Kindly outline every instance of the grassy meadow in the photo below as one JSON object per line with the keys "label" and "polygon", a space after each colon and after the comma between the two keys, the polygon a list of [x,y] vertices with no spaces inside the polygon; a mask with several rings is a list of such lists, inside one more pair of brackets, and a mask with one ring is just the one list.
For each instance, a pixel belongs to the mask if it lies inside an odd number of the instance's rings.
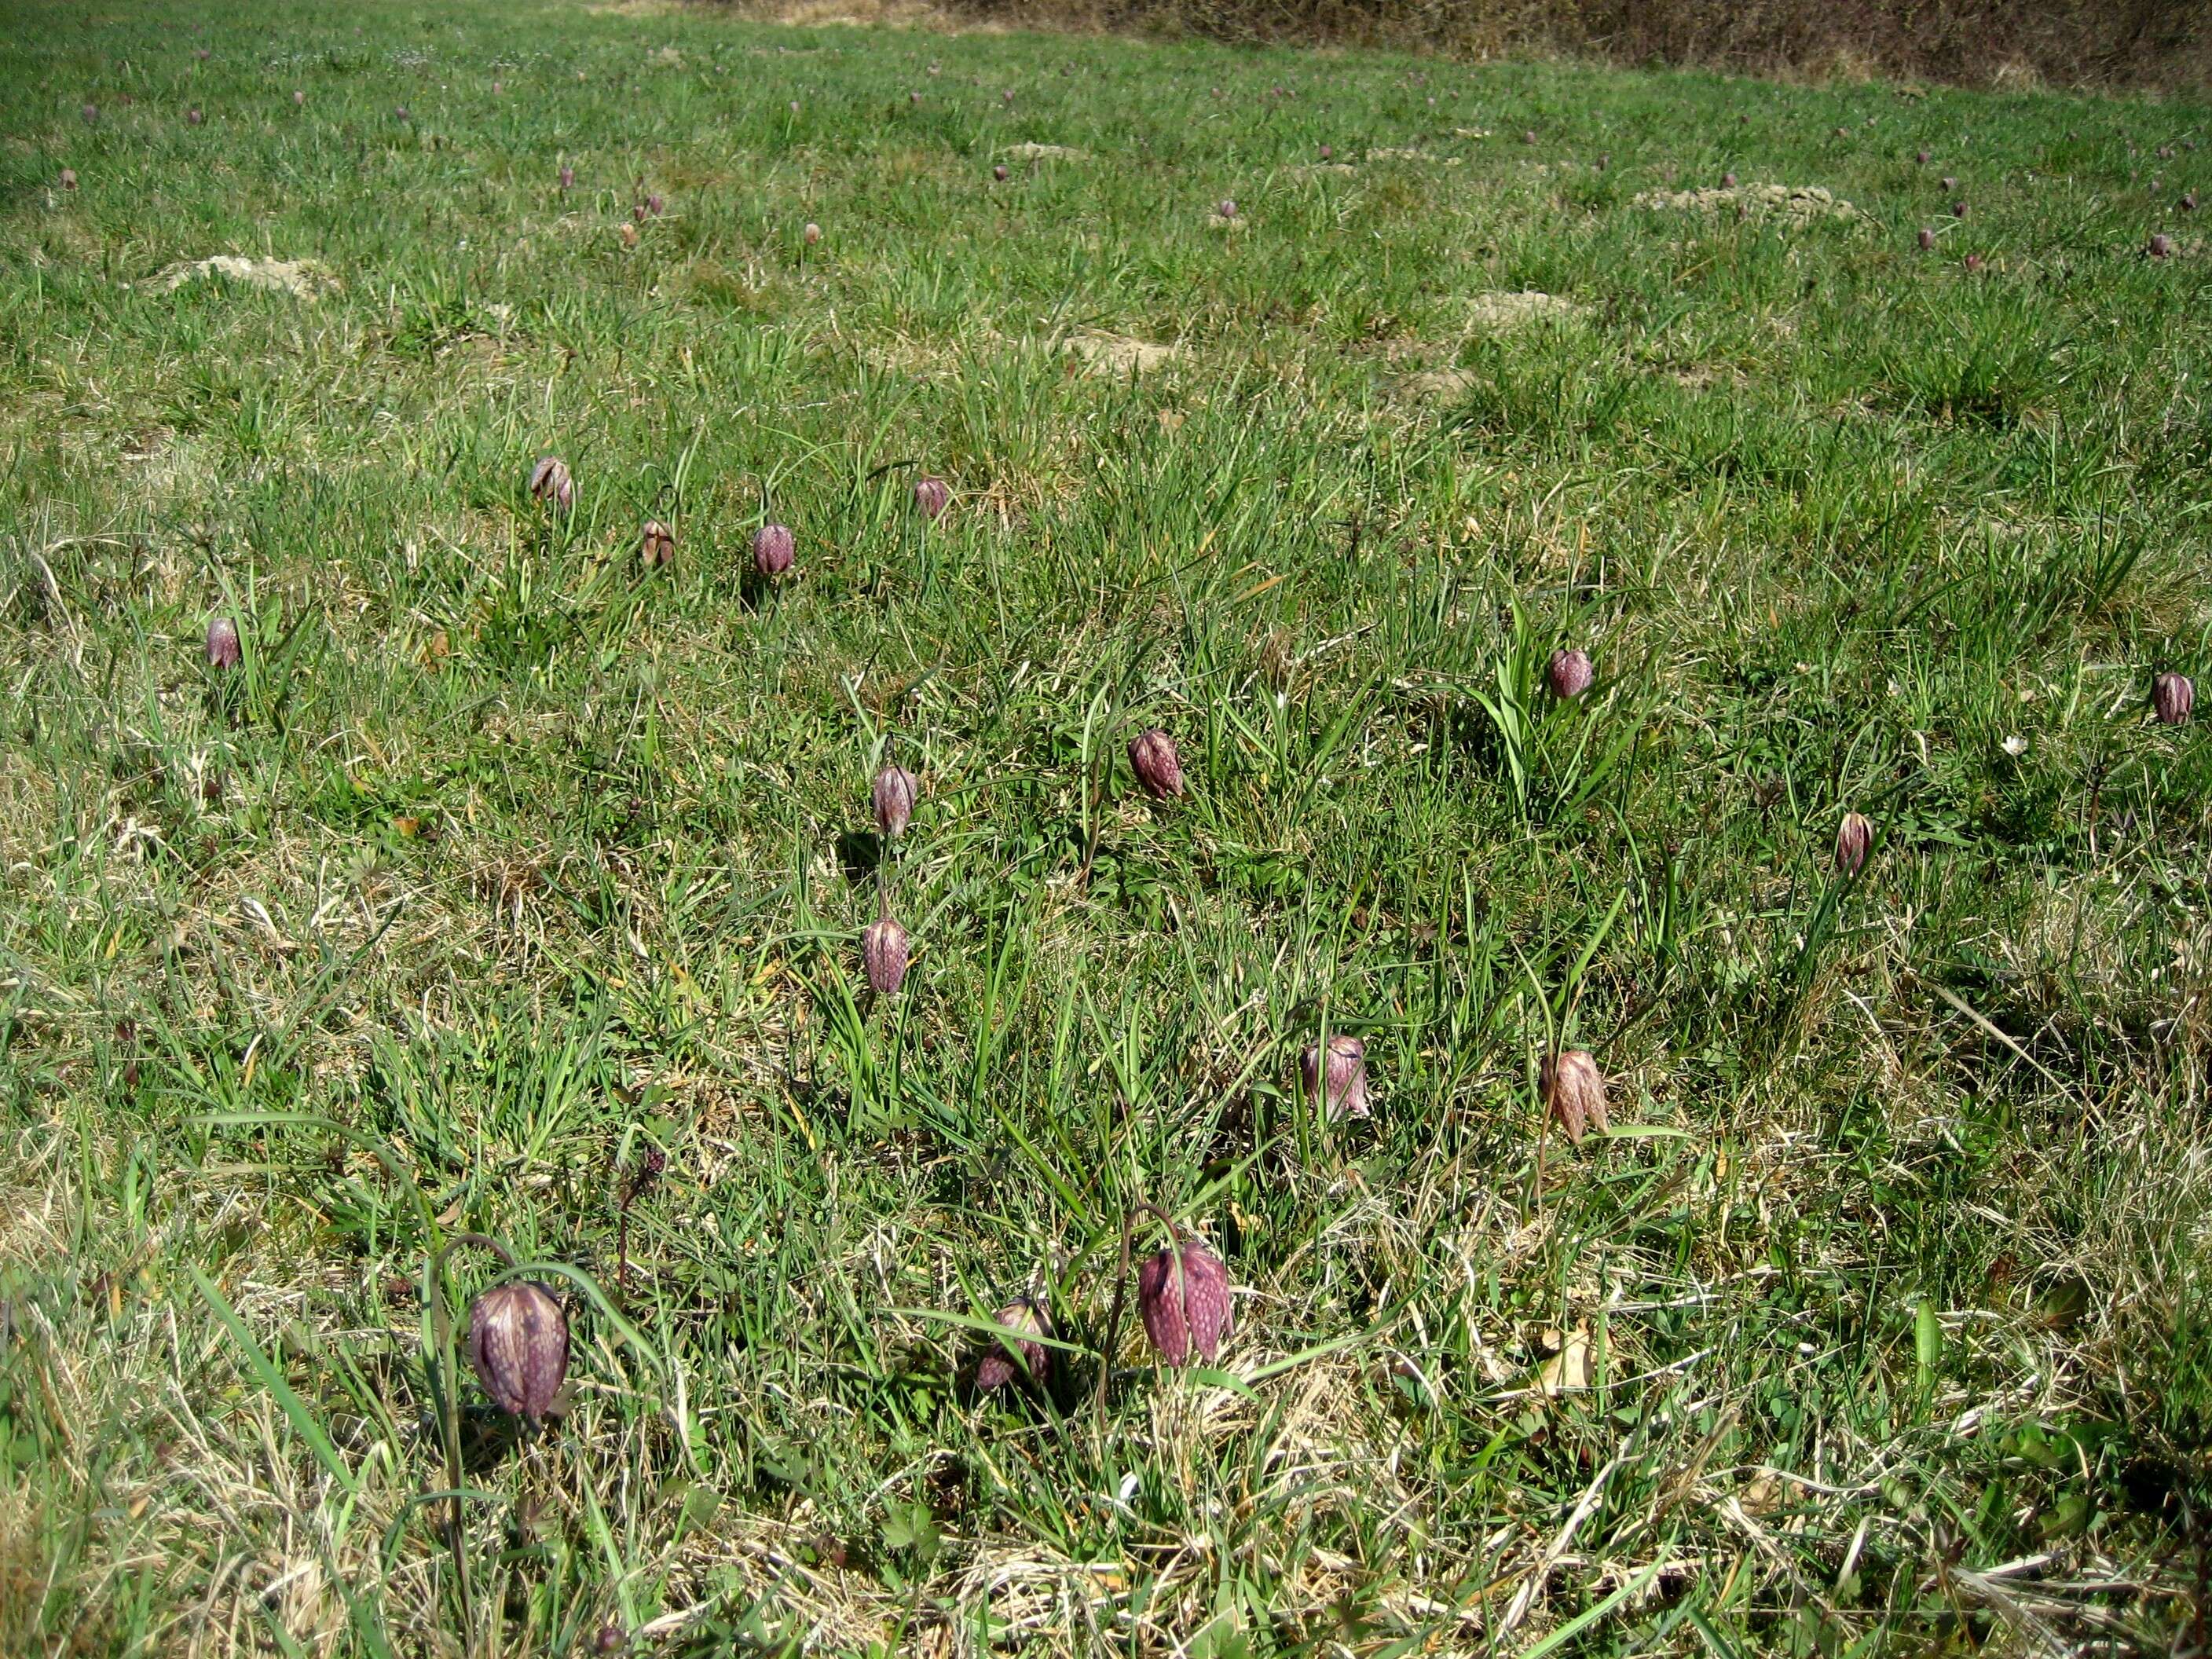
{"label": "grassy meadow", "polygon": [[[2212,672],[2212,109],[2202,105],[878,27],[783,27],[659,3],[0,4],[0,1653],[13,1655],[1149,1655],[2203,1653],[2212,1480],[2211,743],[2152,714],[2154,676]],[[1214,1364],[1166,1369],[1115,1307],[1124,1214],[1145,1202],[1208,1242],[1232,1281],[1237,1329]],[[501,1274],[495,1240],[565,1304],[574,1346],[560,1407],[539,1427],[503,1415],[452,1351],[446,1321]],[[1001,1307],[1034,1295],[1055,1321],[1042,1387],[974,1388]],[[1545,1114],[1543,1060],[1584,1048],[1610,1079],[1610,1129],[1571,1146]],[[1372,1116],[1333,1122],[1298,1085],[1300,1052],[1328,1033],[1363,1040]],[[887,909],[912,935],[902,988],[866,988],[860,931]],[[1180,747],[1184,798],[1139,789],[1127,746],[1156,726]],[[868,790],[888,757],[921,782],[904,838],[878,836]],[[756,576],[752,538],[789,525],[793,571]],[[572,469],[572,512],[531,496],[542,455]],[[1561,647],[1595,663],[1578,701],[1547,689]],[[1848,811],[1874,826],[1863,869],[1837,866]],[[240,660],[210,665],[211,618],[235,620]],[[671,526],[672,561],[641,562],[643,521]]]}

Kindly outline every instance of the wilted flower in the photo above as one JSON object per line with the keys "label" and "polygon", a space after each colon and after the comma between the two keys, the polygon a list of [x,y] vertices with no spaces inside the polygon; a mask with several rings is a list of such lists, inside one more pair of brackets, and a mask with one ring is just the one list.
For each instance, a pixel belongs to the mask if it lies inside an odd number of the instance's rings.
{"label": "wilted flower", "polygon": [[672,562],[676,550],[675,536],[668,525],[657,520],[647,520],[641,527],[640,547],[641,562],[647,570],[655,569]]}
{"label": "wilted flower", "polygon": [[235,623],[230,617],[219,616],[210,620],[206,629],[205,646],[206,660],[210,666],[222,671],[236,667],[241,660],[240,638]]}
{"label": "wilted flower", "polygon": [[[989,1351],[978,1361],[974,1376],[977,1389],[996,1389],[1019,1377],[1041,1384],[1048,1378],[1050,1367],[1050,1351],[1036,1340],[1018,1340],[1012,1343],[1020,1358],[1008,1352],[1007,1340],[993,1337]],[[1026,1337],[1053,1337],[1054,1328],[1048,1309],[1034,1299],[1022,1298],[999,1309],[994,1316],[994,1323]]]}
{"label": "wilted flower", "polygon": [[538,500],[564,514],[573,509],[574,493],[574,480],[566,464],[559,458],[549,455],[540,458],[534,465],[529,483],[530,492]]}
{"label": "wilted flower", "polygon": [[887,913],[864,930],[862,939],[863,966],[869,987],[879,996],[896,995],[906,975],[910,953],[908,932]]}
{"label": "wilted flower", "polygon": [[1548,684],[1554,696],[1566,702],[1578,699],[1589,687],[1594,678],[1594,665],[1587,653],[1579,648],[1563,649],[1553,653],[1547,666]]}
{"label": "wilted flower", "polygon": [[935,520],[942,516],[951,503],[951,492],[949,487],[942,479],[931,476],[920,478],[913,488],[913,499],[916,507],[927,520]]}
{"label": "wilted flower", "polygon": [[1871,847],[1874,831],[1870,821],[1860,812],[1851,811],[1846,812],[1839,826],[1835,844],[1834,857],[1836,866],[1847,875],[1856,875],[1863,867]]}
{"label": "wilted flower", "polygon": [[60,170],[58,182],[61,189],[65,191],[73,191],[78,188],[78,179],[74,168],[64,167]]}
{"label": "wilted flower", "polygon": [[1936,234],[1932,228],[1923,227],[1919,230],[1917,239],[1920,248],[1923,250],[1932,249],[1936,244]]}
{"label": "wilted flower", "polygon": [[1322,1107],[1326,1085],[1325,1115],[1329,1121],[1370,1116],[1362,1040],[1341,1034],[1328,1038],[1325,1073],[1320,1044],[1310,1044],[1304,1049],[1300,1063],[1302,1085],[1307,1099],[1317,1107]]}
{"label": "wilted flower", "polygon": [[753,539],[752,552],[757,574],[765,578],[779,577],[791,569],[795,559],[795,537],[790,528],[778,522],[762,526]]}
{"label": "wilted flower", "polygon": [[564,1381],[568,1360],[568,1334],[566,1319],[557,1301],[542,1286],[521,1281],[507,1281],[478,1296],[470,1311],[469,1352],[471,1364],[487,1393],[502,1410],[538,1423],[550,1408]]}
{"label": "wilted flower", "polygon": [[918,783],[912,774],[894,764],[885,764],[873,780],[872,796],[874,816],[881,831],[887,838],[896,839],[902,835],[918,796]]}
{"label": "wilted flower", "polygon": [[2193,707],[2193,684],[2190,678],[2179,673],[2160,673],[2154,681],[2153,702],[2160,722],[2169,725],[2185,724],[2190,718]]}
{"label": "wilted flower", "polygon": [[1547,1060],[1542,1069],[1541,1084],[1546,1105],[1573,1144],[1579,1145],[1588,1128],[1594,1127],[1600,1133],[1608,1133],[1605,1080],[1593,1057],[1586,1050],[1569,1049]]}
{"label": "wilted flower", "polygon": [[1201,1241],[1192,1239],[1182,1242],[1173,1251],[1164,1249],[1146,1260],[1139,1271],[1138,1304],[1146,1334],[1166,1364],[1180,1367],[1190,1363],[1194,1353],[1211,1364],[1234,1327],[1227,1269]]}
{"label": "wilted flower", "polygon": [[812,222],[808,222],[803,226],[802,239],[805,244],[810,246],[818,243],[822,238],[823,233],[818,224]]}
{"label": "wilted flower", "polygon": [[1153,726],[1140,732],[1128,745],[1128,757],[1132,770],[1141,786],[1155,798],[1164,799],[1182,797],[1187,791],[1174,739],[1163,729]]}

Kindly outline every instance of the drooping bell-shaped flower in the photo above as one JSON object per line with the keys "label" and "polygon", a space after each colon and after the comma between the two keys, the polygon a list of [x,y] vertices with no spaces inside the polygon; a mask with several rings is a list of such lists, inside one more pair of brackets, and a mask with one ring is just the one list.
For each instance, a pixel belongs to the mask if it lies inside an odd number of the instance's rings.
{"label": "drooping bell-shaped flower", "polygon": [[1325,1065],[1321,1044],[1308,1044],[1301,1057],[1301,1079],[1306,1097],[1333,1122],[1349,1118],[1365,1118],[1370,1116],[1363,1042],[1358,1037],[1339,1034],[1328,1038]]}
{"label": "drooping bell-shaped flower", "polygon": [[1576,701],[1587,690],[1594,680],[1594,665],[1589,653],[1577,647],[1556,650],[1548,661],[1547,672],[1548,684],[1553,695],[1563,701]]}
{"label": "drooping bell-shaped flower", "polygon": [[1194,1357],[1213,1362],[1233,1328],[1233,1310],[1226,1268],[1203,1243],[1194,1238],[1182,1241],[1174,1251],[1164,1249],[1146,1259],[1139,1271],[1138,1304],[1147,1337],[1167,1364],[1179,1367],[1190,1364]]}
{"label": "drooping bell-shaped flower", "polygon": [[2153,233],[2146,244],[2146,252],[2154,258],[2164,258],[2169,257],[2172,252],[2171,240],[2163,233]]}
{"label": "drooping bell-shaped flower", "polygon": [[640,561],[647,570],[657,569],[672,562],[677,551],[675,538],[670,526],[659,520],[647,520],[641,527],[640,543]]}
{"label": "drooping bell-shaped flower", "polygon": [[1048,1378],[1051,1352],[1040,1342],[1025,1339],[1034,1337],[1051,1338],[1054,1334],[1049,1312],[1041,1302],[1025,1297],[999,1309],[994,1316],[994,1323],[1021,1335],[1010,1342],[1016,1352],[1008,1352],[1009,1339],[990,1338],[991,1348],[979,1359],[975,1370],[975,1386],[982,1391],[1000,1389],[1018,1379],[1042,1384]]}
{"label": "drooping bell-shaped flower", "polygon": [[1179,798],[1187,793],[1176,747],[1171,737],[1162,728],[1151,727],[1139,733],[1128,745],[1129,765],[1140,785],[1155,798],[1164,799]]}
{"label": "drooping bell-shaped flower", "polygon": [[1932,250],[1936,245],[1936,234],[1931,228],[1923,227],[1917,232],[1917,245],[1923,251]]}
{"label": "drooping bell-shaped flower", "polygon": [[1863,867],[1871,847],[1874,831],[1870,821],[1858,811],[1847,811],[1838,827],[1834,855],[1836,866],[1846,875],[1856,875]]}
{"label": "drooping bell-shaped flower", "polygon": [[241,645],[240,634],[234,620],[225,616],[217,616],[209,622],[205,639],[205,657],[210,666],[220,670],[234,669],[241,660]]}
{"label": "drooping bell-shaped flower", "polygon": [[2154,681],[2153,702],[2158,720],[2166,725],[2180,725],[2190,720],[2193,706],[2193,684],[2190,678],[2179,673],[2160,673]]}
{"label": "drooping bell-shaped flower", "polygon": [[558,1302],[541,1285],[509,1280],[483,1293],[471,1307],[468,1346],[471,1363],[486,1392],[502,1410],[538,1424],[551,1408],[565,1378],[569,1357],[568,1324]]}
{"label": "drooping bell-shaped flower", "polygon": [[765,525],[757,532],[753,541],[752,551],[756,571],[762,577],[770,579],[780,577],[792,569],[795,558],[795,537],[790,528],[779,523]]}
{"label": "drooping bell-shaped flower", "polygon": [[941,518],[951,503],[951,489],[942,479],[931,476],[919,479],[913,488],[913,499],[916,507],[925,518],[933,521]]}
{"label": "drooping bell-shaped flower", "polygon": [[886,912],[863,931],[862,957],[865,975],[870,988],[879,996],[895,996],[901,988],[909,962],[910,945],[908,931]]}
{"label": "drooping bell-shaped flower", "polygon": [[541,502],[563,514],[573,509],[574,496],[574,483],[568,468],[562,459],[549,455],[539,459],[533,467],[529,485],[531,494]]}
{"label": "drooping bell-shaped flower", "polygon": [[811,246],[818,243],[822,239],[823,233],[819,224],[813,222],[806,222],[802,229],[802,240],[807,246]]}
{"label": "drooping bell-shaped flower", "polygon": [[1587,1051],[1570,1048],[1547,1060],[1540,1079],[1547,1108],[1561,1126],[1571,1143],[1579,1145],[1588,1129],[1594,1127],[1600,1133],[1609,1133],[1605,1080],[1593,1057]]}
{"label": "drooping bell-shaped flower", "polygon": [[872,790],[872,804],[878,829],[886,838],[895,840],[902,836],[918,797],[918,782],[911,773],[894,764],[885,764],[875,777]]}

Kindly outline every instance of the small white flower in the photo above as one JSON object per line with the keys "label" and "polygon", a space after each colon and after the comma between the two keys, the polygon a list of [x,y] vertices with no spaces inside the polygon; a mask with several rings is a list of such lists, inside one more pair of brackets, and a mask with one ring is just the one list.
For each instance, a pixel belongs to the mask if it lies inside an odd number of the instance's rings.
{"label": "small white flower", "polygon": [[2025,753],[2029,746],[2027,738],[2017,733],[2008,736],[2003,740],[2002,747],[2008,755],[2016,757]]}

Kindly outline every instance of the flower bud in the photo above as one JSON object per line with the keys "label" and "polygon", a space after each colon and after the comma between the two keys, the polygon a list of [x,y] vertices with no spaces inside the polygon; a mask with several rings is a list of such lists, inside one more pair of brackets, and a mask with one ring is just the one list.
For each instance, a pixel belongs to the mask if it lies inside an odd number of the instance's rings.
{"label": "flower bud", "polygon": [[770,524],[763,526],[756,534],[751,546],[756,571],[762,577],[770,579],[779,577],[792,569],[795,558],[795,536],[788,527],[781,524]]}
{"label": "flower bud", "polygon": [[[1324,1109],[1328,1121],[1370,1117],[1362,1040],[1341,1034],[1329,1037],[1325,1069],[1319,1044],[1308,1044],[1301,1056],[1301,1076],[1305,1096],[1316,1107]],[[1323,1107],[1325,1082],[1327,1103]]]}
{"label": "flower bud", "polygon": [[895,841],[903,834],[918,795],[918,785],[913,775],[896,765],[885,765],[874,778],[872,793],[874,815],[882,835]]}
{"label": "flower bud", "polygon": [[205,659],[211,667],[220,670],[235,668],[241,660],[240,638],[235,623],[230,617],[219,616],[211,619],[207,627],[205,642]]}
{"label": "flower bud", "polygon": [[675,556],[676,543],[672,531],[666,524],[657,520],[648,520],[643,524],[641,533],[640,553],[641,563],[648,571],[670,564]]}
{"label": "flower bud", "polygon": [[1152,727],[1139,733],[1128,745],[1128,757],[1132,770],[1141,786],[1155,798],[1164,799],[1183,797],[1186,789],[1176,748],[1171,737],[1162,728]]}
{"label": "flower bud", "polygon": [[930,475],[919,479],[913,488],[913,499],[916,507],[927,519],[933,521],[942,517],[951,504],[950,487],[941,479]]}
{"label": "flower bud", "polygon": [[1593,1057],[1586,1050],[1569,1049],[1547,1060],[1540,1076],[1547,1107],[1574,1145],[1580,1145],[1588,1128],[1593,1127],[1601,1133],[1609,1133],[1605,1080]]}
{"label": "flower bud", "polygon": [[864,929],[862,939],[863,965],[867,982],[872,991],[882,996],[896,995],[900,989],[909,963],[909,936],[904,927],[886,914]]}
{"label": "flower bud", "polygon": [[1594,679],[1594,665],[1587,653],[1579,648],[1557,650],[1552,656],[1547,665],[1547,678],[1550,689],[1554,696],[1564,701],[1576,701],[1589,689]]}
{"label": "flower bud", "polygon": [[1179,1367],[1190,1364],[1194,1353],[1209,1363],[1215,1360],[1235,1322],[1225,1267],[1201,1241],[1192,1239],[1182,1242],[1174,1251],[1162,1249],[1146,1260],[1139,1271],[1138,1304],[1148,1338],[1166,1364]]}
{"label": "flower bud", "polygon": [[540,501],[564,514],[574,507],[574,487],[573,478],[565,463],[557,457],[546,456],[539,459],[533,467],[529,483],[530,493]]}
{"label": "flower bud", "polygon": [[[975,1384],[979,1390],[998,1389],[1016,1378],[1042,1384],[1050,1372],[1050,1351],[1036,1340],[1012,1340],[1020,1358],[1008,1352],[1008,1339],[992,1337],[990,1348],[975,1364]],[[1036,1301],[1024,1297],[996,1310],[994,1323],[1025,1336],[1053,1337],[1054,1328],[1048,1309]]]}
{"label": "flower bud", "polygon": [[2153,702],[2159,721],[2167,725],[2179,725],[2189,721],[2193,707],[2193,683],[2182,674],[2167,672],[2158,675],[2154,681]]}
{"label": "flower bud", "polygon": [[558,1302],[544,1288],[534,1284],[510,1279],[479,1295],[471,1309],[468,1345],[471,1363],[487,1394],[502,1411],[539,1423],[551,1407],[565,1378],[569,1357],[568,1324]]}
{"label": "flower bud", "polygon": [[1846,875],[1856,875],[1863,867],[1870,849],[1874,829],[1869,819],[1856,811],[1846,812],[1838,828],[1834,854],[1836,866]]}

